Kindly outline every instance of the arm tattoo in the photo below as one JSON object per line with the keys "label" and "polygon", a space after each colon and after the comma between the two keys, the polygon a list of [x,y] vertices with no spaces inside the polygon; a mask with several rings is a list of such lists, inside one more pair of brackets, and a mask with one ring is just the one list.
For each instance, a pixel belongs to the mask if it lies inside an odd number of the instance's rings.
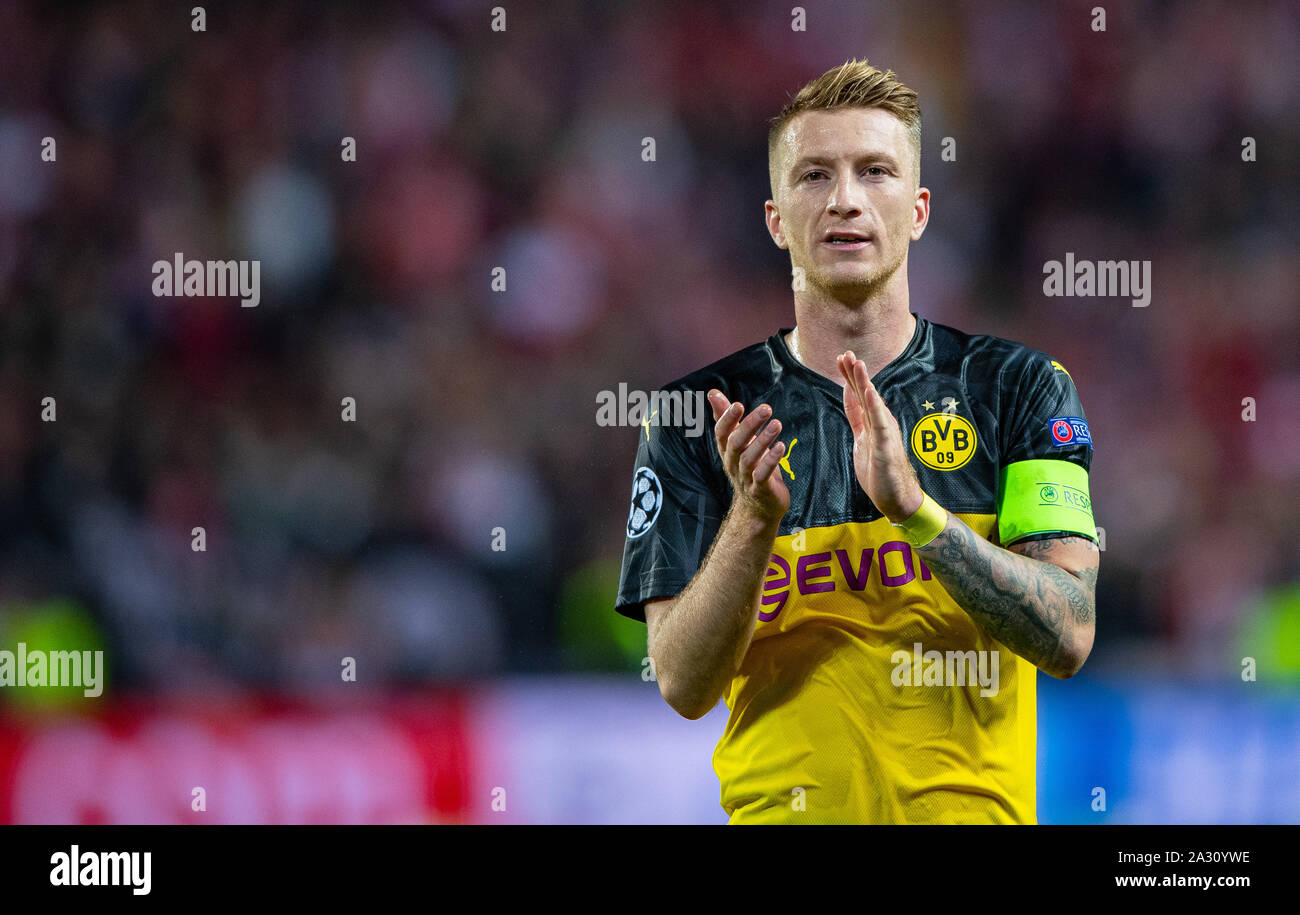
{"label": "arm tattoo", "polygon": [[[1082,594],[1089,599],[1081,602],[1071,599],[1070,606],[1073,621],[1079,623],[1092,623],[1095,617],[1093,601],[1098,569],[1082,569],[1073,573],[1059,569],[1078,580],[1083,587]],[[1064,537],[1060,538],[1025,542],[1017,545],[1017,554],[1037,559],[1050,565],[1050,559],[1045,558],[1057,544],[1068,542],[1084,544],[1090,551],[1097,552],[1097,545],[1086,537]]]}
{"label": "arm tattoo", "polygon": [[1023,554],[999,547],[981,537],[951,514],[947,526],[933,541],[917,551],[946,590],[988,634],[1053,676],[1069,664],[1080,629],[1088,629],[1094,623],[1096,568],[1070,572],[1041,558],[1063,540],[1086,542],[1096,548],[1088,538],[1063,538],[1018,544]]}

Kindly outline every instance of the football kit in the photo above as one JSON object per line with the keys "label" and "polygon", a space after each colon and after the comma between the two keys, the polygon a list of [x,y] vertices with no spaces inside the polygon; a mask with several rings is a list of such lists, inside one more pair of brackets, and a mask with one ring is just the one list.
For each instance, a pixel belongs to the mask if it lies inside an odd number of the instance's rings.
{"label": "football kit", "polygon": [[[1036,819],[1036,668],[991,637],[959,606],[857,483],[840,384],[805,367],[787,348],[787,329],[666,386],[686,396],[716,388],[749,411],[770,403],[786,447],[777,470],[792,496],[770,556],[751,645],[723,697],[730,713],[712,759],[730,823],[1033,823]],[[917,316],[913,338],[871,381],[896,418],[922,489],[981,536],[1002,547],[1026,539],[1079,536],[1097,540],[1087,483],[1093,443],[1070,372],[1042,351],[998,337],[968,334]],[[641,425],[616,611],[643,622],[645,601],[676,596],[694,578],[731,503],[731,490],[710,425],[699,436],[659,414]]]}

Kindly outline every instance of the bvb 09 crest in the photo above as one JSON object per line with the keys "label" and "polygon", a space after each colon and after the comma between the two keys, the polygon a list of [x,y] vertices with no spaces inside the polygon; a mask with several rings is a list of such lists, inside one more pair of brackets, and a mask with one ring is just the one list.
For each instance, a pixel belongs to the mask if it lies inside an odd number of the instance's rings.
{"label": "bvb 09 crest", "polygon": [[911,447],[914,453],[926,466],[937,470],[948,471],[957,469],[965,465],[975,453],[977,439],[975,427],[969,420],[955,413],[929,413],[915,424],[911,433]]}

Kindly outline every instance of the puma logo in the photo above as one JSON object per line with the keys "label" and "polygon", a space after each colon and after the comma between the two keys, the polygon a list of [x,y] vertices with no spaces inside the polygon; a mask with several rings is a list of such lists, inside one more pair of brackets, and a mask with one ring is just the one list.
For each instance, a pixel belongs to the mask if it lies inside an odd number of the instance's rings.
{"label": "puma logo", "polygon": [[789,463],[789,457],[794,447],[798,443],[798,438],[793,438],[786,450],[784,455],[780,458],[779,465],[790,477],[792,481],[795,477]]}

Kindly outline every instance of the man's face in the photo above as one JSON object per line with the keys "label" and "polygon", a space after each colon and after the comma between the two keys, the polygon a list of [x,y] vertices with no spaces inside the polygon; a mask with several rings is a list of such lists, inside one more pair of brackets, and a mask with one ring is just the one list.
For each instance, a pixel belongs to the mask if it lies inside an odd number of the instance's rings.
{"label": "man's face", "polygon": [[[776,152],[776,199],[765,202],[767,225],[776,245],[791,252],[792,266],[804,268],[807,287],[822,289],[841,301],[861,300],[883,286],[905,261],[910,242],[920,238],[928,219],[930,191],[914,186],[916,162],[905,125],[896,117],[883,109],[849,108],[830,111],[808,111],[795,116],[786,127]],[[847,244],[831,242],[827,235],[842,232],[858,235],[864,240]]]}

